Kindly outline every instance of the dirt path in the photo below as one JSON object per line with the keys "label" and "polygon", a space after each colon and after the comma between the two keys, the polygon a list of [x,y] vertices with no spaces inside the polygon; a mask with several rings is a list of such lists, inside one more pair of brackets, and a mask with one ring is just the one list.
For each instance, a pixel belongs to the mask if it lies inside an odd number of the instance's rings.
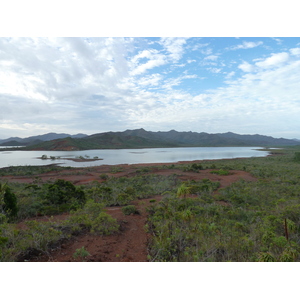
{"label": "dirt path", "polygon": [[[120,225],[120,231],[115,234],[107,236],[95,235],[87,232],[74,237],[70,240],[66,241],[48,254],[31,259],[30,261],[41,262],[69,262],[76,261],[99,262],[147,262],[147,245],[149,236],[144,229],[147,219],[147,214],[146,209],[149,205],[149,199],[145,199],[132,202],[140,212],[140,214],[132,215],[124,215],[120,207],[108,207],[105,211],[117,220]],[[74,258],[73,255],[77,249],[83,247],[91,254],[83,260]],[[150,199],[160,200],[162,196],[157,196]]]}
{"label": "dirt path", "polygon": [[[86,257],[85,261],[98,262],[147,262],[147,244],[150,237],[146,232],[144,228],[147,221],[147,213],[146,209],[150,204],[150,199],[143,199],[132,202],[141,213],[138,215],[124,215],[121,210],[121,207],[114,207],[106,208],[106,212],[116,219],[120,225],[120,232],[109,236],[104,236],[96,235],[86,232],[67,240],[48,254],[35,258],[30,259],[30,261],[70,262],[75,261],[82,261],[79,259],[74,259],[73,255],[76,249],[83,247],[91,254]],[[122,171],[117,173],[111,173],[111,166],[102,166],[86,168],[80,168],[47,173],[32,178],[28,176],[8,176],[2,177],[3,181],[14,182],[31,183],[38,179],[41,182],[52,182],[59,178],[68,180],[77,185],[87,184],[92,181],[103,181],[100,176],[104,174],[111,176],[119,177],[124,176],[128,177],[137,175],[137,169],[141,167],[158,166],[162,164],[142,164],[138,165],[124,165],[116,166]],[[158,174],[168,176],[166,175],[177,174],[181,180],[193,180],[198,181],[207,178],[211,180],[220,182],[220,188],[223,188],[240,179],[248,181],[255,181],[256,179],[248,173],[243,171],[231,171],[231,175],[223,176],[209,173],[211,170],[202,170],[198,173],[192,172],[186,172],[176,169],[157,169],[153,168],[148,174]],[[68,218],[68,213],[60,216],[54,216],[54,220],[58,221]],[[48,221],[48,217],[33,218],[40,221]],[[161,200],[161,196],[156,196],[151,199]],[[25,226],[20,222],[19,227]]]}

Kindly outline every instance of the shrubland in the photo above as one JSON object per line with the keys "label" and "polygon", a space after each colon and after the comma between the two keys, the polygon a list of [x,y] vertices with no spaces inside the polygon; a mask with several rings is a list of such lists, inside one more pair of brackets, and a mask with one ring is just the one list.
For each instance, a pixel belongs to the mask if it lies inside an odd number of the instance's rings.
{"label": "shrubland", "polygon": [[[29,167],[10,167],[9,172],[17,174],[31,174],[37,178],[32,184],[25,184],[0,182],[0,261],[13,261],[24,260],[32,253],[45,253],[62,241],[82,232],[102,235],[115,234],[119,231],[119,223],[103,210],[108,206],[121,206],[124,214],[132,215],[139,212],[131,201],[162,195],[162,201],[150,200],[146,229],[152,237],[148,247],[149,261],[170,262],[188,261],[199,262],[226,261],[278,261],[283,262],[300,261],[300,148],[292,147],[276,151],[277,155],[267,157],[206,161],[200,163],[164,165],[160,167],[197,173],[208,169],[219,176],[227,176],[236,170],[246,171],[255,177],[256,181],[239,180],[220,190],[220,182],[207,179],[182,181],[175,173],[167,176],[153,174],[151,167],[144,167],[137,170],[135,175],[128,177],[115,177],[101,174],[102,182],[92,182],[83,186],[75,186],[70,182],[61,179],[54,182],[42,183],[38,177],[38,169]],[[69,213],[69,217],[63,222],[55,222],[51,217],[64,212]],[[43,215],[50,216],[50,222],[26,221],[29,218]],[[25,228],[21,229],[16,224],[22,221],[26,222]],[[7,174],[7,170],[0,169],[1,174]],[[112,171],[118,172],[115,167]]]}
{"label": "shrubland", "polygon": [[[175,194],[165,196],[161,202],[153,204],[149,210],[149,216],[148,230],[154,235],[150,248],[150,261],[244,261],[278,261],[284,262],[300,260],[300,166],[297,153],[290,149],[285,149],[285,155],[277,155],[264,158],[255,158],[214,161],[214,168],[221,170],[246,170],[259,179],[254,182],[248,182],[241,180],[219,190],[217,194],[209,194],[205,196],[180,198]],[[202,168],[209,167],[210,162],[204,162]]]}

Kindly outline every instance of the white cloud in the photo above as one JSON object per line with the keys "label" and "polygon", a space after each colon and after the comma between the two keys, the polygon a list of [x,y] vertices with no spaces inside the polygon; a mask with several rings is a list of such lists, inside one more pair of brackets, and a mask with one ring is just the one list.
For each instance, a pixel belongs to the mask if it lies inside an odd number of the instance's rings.
{"label": "white cloud", "polygon": [[177,86],[181,84],[183,80],[188,79],[194,79],[199,77],[195,74],[187,74],[174,78],[170,78],[166,80],[162,87],[167,90],[172,90],[173,85],[174,86]]}
{"label": "white cloud", "polygon": [[285,52],[281,52],[283,53],[279,53],[273,54],[269,57],[264,60],[260,61],[255,63],[255,65],[262,68],[266,68],[275,67],[284,63],[288,61],[289,59],[289,54]]}
{"label": "white cloud", "polygon": [[[156,107],[152,110],[144,113],[142,119],[135,115],[135,120],[136,124],[147,126],[161,130],[162,127],[171,127],[181,131],[183,127],[187,130],[211,132],[212,128],[216,132],[224,132],[224,124],[226,124],[226,131],[240,132],[252,134],[257,133],[270,135],[276,137],[281,137],[281,134],[297,137],[300,126],[298,121],[298,117],[300,113],[299,96],[300,92],[300,60],[296,60],[285,64],[279,64],[277,68],[260,68],[256,66],[255,73],[248,72],[238,79],[228,82],[228,86],[214,90],[209,93],[193,96],[185,92],[175,91],[171,87],[180,84],[180,78],[169,80],[169,93],[155,94],[162,104]],[[254,66],[249,64],[244,63],[243,67],[245,71],[253,70]],[[228,77],[235,75],[233,71],[228,73]],[[157,125],[155,120],[159,120]]]}
{"label": "white cloud", "polygon": [[253,48],[259,46],[263,44],[264,43],[260,41],[256,42],[248,42],[244,41],[243,43],[236,46],[233,46],[229,48],[230,50],[247,49]]}
{"label": "white cloud", "polygon": [[181,59],[182,56],[184,52],[184,46],[186,43],[187,38],[177,38],[171,37],[173,38],[161,38],[160,42],[168,53],[169,53],[169,58],[170,58],[172,62],[176,62]]}
{"label": "white cloud", "polygon": [[253,72],[255,69],[255,67],[247,62],[244,61],[242,64],[238,65],[238,68],[245,72]]}
{"label": "white cloud", "polygon": [[198,78],[198,75],[194,74],[192,75],[186,75],[182,76],[182,79],[193,79]]}
{"label": "white cloud", "polygon": [[211,48],[207,48],[205,49],[201,49],[200,52],[204,55],[208,55],[212,54],[213,50]]}
{"label": "white cloud", "polygon": [[[192,63],[200,60],[200,53],[192,53],[186,39],[167,38],[145,46],[145,39],[142,46],[133,39],[115,38],[67,39],[62,38],[24,39],[15,38],[10,40],[0,39],[0,128],[10,136],[22,134],[26,136],[53,131],[72,133],[82,132],[91,133],[143,127],[149,130],[161,130],[174,128],[178,130],[233,132],[244,130],[250,133],[261,133],[279,130],[274,124],[279,124],[282,131],[288,132],[288,126],[294,126],[300,133],[299,120],[300,71],[299,48],[293,48],[285,52],[272,54],[263,58],[256,59],[260,54],[245,57],[249,62],[243,61],[243,56],[234,58],[241,60],[240,64],[224,60],[227,66],[221,64],[200,66]],[[222,73],[227,80],[224,87],[207,90],[205,83],[213,80],[216,73]],[[206,51],[207,60],[201,60],[211,64],[217,59],[204,46],[197,49]],[[211,67],[205,81],[200,81],[201,73],[207,67]],[[186,65],[180,70],[177,65],[183,63],[182,57]],[[245,72],[238,79],[239,69]],[[247,48],[251,45],[242,44]]]}
{"label": "white cloud", "polygon": [[[131,75],[138,75],[143,73],[146,72],[146,71],[165,64],[167,63],[165,55],[159,53],[158,51],[154,50],[150,51],[146,50],[134,57],[132,61],[135,65],[135,68],[131,71]],[[149,59],[146,63],[140,64],[138,64],[138,60],[142,58],[146,58]]]}
{"label": "white cloud", "polygon": [[208,56],[203,59],[208,60],[216,61],[218,58],[218,56],[216,55],[211,55],[209,56]]}
{"label": "white cloud", "polygon": [[297,56],[299,56],[300,54],[300,48],[293,48],[291,49],[290,50],[291,54]]}
{"label": "white cloud", "polygon": [[139,78],[138,84],[144,86],[150,85],[151,86],[157,86],[162,79],[162,75],[160,74],[154,74],[147,76],[140,79]]}
{"label": "white cloud", "polygon": [[226,74],[226,79],[229,79],[235,75],[235,72],[233,71],[230,72]]}
{"label": "white cloud", "polygon": [[275,40],[277,43],[278,44],[280,45],[280,43],[281,45],[283,41],[281,39],[272,37],[271,39]]}
{"label": "white cloud", "polygon": [[220,73],[222,69],[220,68],[207,68],[207,70],[213,73]]}
{"label": "white cloud", "polygon": [[203,43],[205,44],[201,43],[196,43],[198,44],[193,45],[191,50],[194,51],[196,51],[200,49],[201,48],[203,48],[209,46],[209,43]]}

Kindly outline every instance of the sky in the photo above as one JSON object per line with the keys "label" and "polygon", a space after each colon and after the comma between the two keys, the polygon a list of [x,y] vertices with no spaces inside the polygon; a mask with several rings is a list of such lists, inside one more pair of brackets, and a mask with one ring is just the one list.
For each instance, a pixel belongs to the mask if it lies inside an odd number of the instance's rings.
{"label": "sky", "polygon": [[[0,140],[12,136],[25,137],[52,132],[73,134],[80,133],[92,134],[102,132],[141,128],[153,131],[166,131],[171,130],[216,133],[233,132],[241,134],[262,134],[275,137],[300,138],[299,122],[300,108],[300,65],[299,11],[293,0],[277,1],[253,1],[223,0],[198,1],[192,0],[178,1],[156,0],[147,1],[133,0],[122,1],[118,0],[103,1],[35,0],[12,0],[1,3],[0,20]],[[270,290],[261,288],[279,282],[273,293],[285,295],[289,292],[294,295],[292,279],[288,277],[289,290],[282,284],[283,278],[277,276],[278,271],[293,272],[293,265],[276,267],[276,271],[264,266],[250,264],[226,267],[219,265],[201,265],[202,273],[197,272],[197,282],[202,281],[201,292],[211,295],[215,282],[209,279],[216,274],[223,274],[218,291],[223,298],[226,293],[233,299],[240,299],[241,292],[248,288],[249,279],[253,281],[253,275],[262,274],[263,278],[254,282],[266,296],[270,296]],[[178,281],[181,290],[176,289],[176,296],[194,292],[191,296],[198,292],[198,284],[191,285],[199,266],[191,264],[188,270],[181,264],[179,270],[193,276],[178,277],[178,266],[171,273],[164,266],[138,265],[138,270],[130,270],[125,266],[119,290],[121,296],[130,283],[126,278],[138,280],[136,287],[149,292],[148,281],[158,274],[163,274],[161,289],[168,296],[173,292],[165,287]],[[115,290],[115,281],[105,280],[120,272],[120,266],[106,265],[97,276],[97,280],[104,280],[108,291]],[[19,276],[22,294],[32,287],[27,281],[28,269],[21,270],[10,264],[5,273],[10,272],[14,277]],[[41,272],[57,276],[57,265],[38,266],[32,274],[40,286],[49,282],[43,277],[35,277]],[[91,284],[92,277],[87,275],[88,285],[82,284],[83,289],[73,290],[75,298],[98,292],[98,283]],[[60,272],[64,277],[64,286],[77,280],[78,268],[76,264],[74,272]],[[239,288],[232,290],[232,277]],[[256,296],[257,290],[246,291]],[[72,291],[68,288],[65,293],[68,297]],[[137,272],[143,276],[136,277]]]}
{"label": "sky", "polygon": [[179,34],[182,30],[174,30],[169,38],[164,32],[154,31],[154,35],[142,30],[139,36],[127,34],[99,36],[93,35],[80,37],[81,30],[75,31],[72,37],[65,37],[53,34],[48,37],[36,37],[29,31],[27,36],[3,35],[0,39],[0,139],[16,136],[25,137],[52,132],[74,134],[80,133],[91,134],[103,132],[143,128],[150,131],[167,131],[171,130],[216,133],[234,132],[240,134],[260,134],[281,138],[300,138],[300,37],[284,37],[245,36],[238,37],[234,35],[216,36]]}

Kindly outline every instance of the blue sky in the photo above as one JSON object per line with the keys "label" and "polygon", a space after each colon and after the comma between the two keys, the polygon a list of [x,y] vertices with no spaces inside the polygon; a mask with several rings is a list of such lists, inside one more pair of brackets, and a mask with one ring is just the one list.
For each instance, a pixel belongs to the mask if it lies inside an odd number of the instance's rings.
{"label": "blue sky", "polygon": [[162,37],[67,38],[18,38],[2,37],[0,41],[0,99],[2,108],[0,114],[0,138],[15,136],[23,137],[50,132],[81,133],[91,134],[100,132],[142,128],[152,131],[166,131],[170,130],[221,133],[230,131],[241,134],[263,134],[275,137],[300,138],[300,38],[226,37]]}
{"label": "blue sky", "polygon": [[[16,136],[23,137],[51,132],[76,134],[81,133],[91,134],[100,132],[142,128],[152,131],[167,131],[171,130],[215,133],[232,132],[243,134],[261,134],[275,137],[300,138],[300,39],[297,35],[297,13],[287,1],[285,6],[254,1],[251,6],[241,6],[240,11],[231,9],[237,7],[239,2],[213,1],[195,9],[192,1],[187,0],[184,7],[179,3],[166,4],[160,0],[141,7],[137,1],[120,2],[112,1],[96,10],[93,1],[87,0],[84,7],[72,1],[72,13],[69,5],[64,5],[55,1],[45,9],[39,2],[31,0],[27,3],[19,2],[19,11],[15,10],[15,1],[7,3],[6,13],[0,21],[0,29],[9,28],[8,32],[0,33],[0,139]],[[40,13],[30,10],[33,4]],[[283,24],[289,27],[285,32]],[[11,18],[9,11],[16,17]]]}

